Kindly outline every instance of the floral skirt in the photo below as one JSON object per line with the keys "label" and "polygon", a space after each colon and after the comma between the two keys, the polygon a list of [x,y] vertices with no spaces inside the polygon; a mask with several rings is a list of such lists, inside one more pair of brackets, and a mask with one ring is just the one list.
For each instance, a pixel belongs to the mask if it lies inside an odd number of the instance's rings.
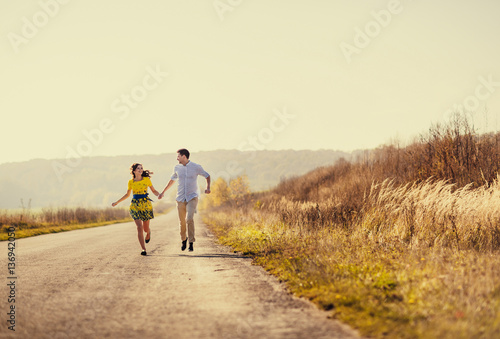
{"label": "floral skirt", "polygon": [[146,221],[154,218],[153,209],[151,202],[151,201],[146,198],[142,198],[140,199],[133,199],[131,200],[130,209],[130,214],[134,220],[141,219],[139,220]]}

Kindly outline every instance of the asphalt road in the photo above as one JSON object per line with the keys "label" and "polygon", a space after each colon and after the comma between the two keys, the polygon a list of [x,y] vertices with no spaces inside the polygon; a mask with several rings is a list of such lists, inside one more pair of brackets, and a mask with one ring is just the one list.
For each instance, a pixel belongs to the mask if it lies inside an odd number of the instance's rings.
{"label": "asphalt road", "polygon": [[[198,218],[196,225],[197,232],[194,252],[181,251],[175,211],[152,220],[152,240],[147,246],[148,256],[141,256],[134,222],[15,240],[15,285],[7,286],[12,281],[8,269],[8,242],[1,242],[3,283],[1,288],[0,337],[13,338],[274,338],[358,338],[353,330],[327,317],[327,313],[316,309],[311,303],[288,294],[285,287],[261,268],[251,264],[251,259],[243,257],[218,244]],[[15,332],[8,329],[10,305],[15,305]],[[7,302],[13,292],[16,303]]]}

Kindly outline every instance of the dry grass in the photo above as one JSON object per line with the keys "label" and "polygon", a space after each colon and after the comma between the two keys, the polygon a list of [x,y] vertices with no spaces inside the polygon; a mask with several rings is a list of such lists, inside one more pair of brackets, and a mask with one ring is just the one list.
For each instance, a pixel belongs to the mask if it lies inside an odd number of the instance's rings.
{"label": "dry grass", "polygon": [[357,328],[365,335],[373,337],[400,338],[493,338],[500,334],[500,258],[497,252],[458,249],[454,246],[419,246],[406,240],[398,234],[380,233],[377,237],[360,223],[355,231],[342,228],[292,225],[283,223],[277,215],[256,210],[243,213],[233,208],[229,210],[221,209],[204,214],[205,220],[223,244],[230,245],[237,250],[254,257],[256,262],[287,283],[290,290],[297,295],[310,299],[324,309],[331,311],[331,315]]}
{"label": "dry grass", "polygon": [[[78,207],[74,208],[64,207],[59,208],[44,208],[40,210],[34,211],[29,208],[24,208],[15,211],[9,210],[0,210],[0,241],[8,239],[8,231],[12,226],[16,231],[16,238],[20,238],[43,234],[100,226],[121,222],[130,221],[130,217],[128,209],[124,208],[84,208]],[[154,208],[155,214],[160,214],[165,213],[174,207],[172,203],[159,203]]]}
{"label": "dry grass", "polygon": [[437,247],[463,249],[472,249],[483,252],[500,250],[500,185],[498,177],[491,185],[487,185],[474,189],[469,185],[457,189],[455,185],[440,181],[434,182],[430,180],[423,183],[407,185],[396,187],[388,180],[379,185],[373,185],[365,205],[360,225],[367,233],[381,241],[388,237],[396,237],[413,247]]}
{"label": "dry grass", "polygon": [[242,206],[228,204],[205,211],[204,218],[222,242],[254,257],[256,261],[284,281],[295,294],[309,298],[334,316],[356,327],[364,334],[372,337],[409,338],[499,338],[500,333],[500,179],[498,175],[500,160],[499,134],[477,135],[467,121],[457,118],[447,126],[436,126],[414,143],[403,148],[394,145],[382,147],[353,163],[342,161],[331,167],[320,168],[304,176],[283,181],[272,191],[251,194]]}

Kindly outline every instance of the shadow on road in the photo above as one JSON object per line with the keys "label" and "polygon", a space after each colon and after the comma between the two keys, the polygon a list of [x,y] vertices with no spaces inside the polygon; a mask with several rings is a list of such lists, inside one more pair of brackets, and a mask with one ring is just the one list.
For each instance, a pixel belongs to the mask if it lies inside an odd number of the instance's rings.
{"label": "shadow on road", "polygon": [[238,259],[253,259],[250,257],[239,254],[221,253],[197,254],[182,254],[182,253],[175,255],[169,254],[171,255],[154,254],[153,250],[150,255],[148,252],[148,256],[154,257],[153,256],[172,258],[184,257],[203,258],[217,258]]}

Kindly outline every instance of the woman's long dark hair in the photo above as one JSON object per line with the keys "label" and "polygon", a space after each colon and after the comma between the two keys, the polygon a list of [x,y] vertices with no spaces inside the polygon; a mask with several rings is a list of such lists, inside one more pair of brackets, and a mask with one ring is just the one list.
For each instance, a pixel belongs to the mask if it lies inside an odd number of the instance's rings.
{"label": "woman's long dark hair", "polygon": [[[135,163],[130,167],[132,178],[135,179],[135,176],[134,172],[137,168],[139,165],[143,165],[139,163]],[[154,173],[147,170],[143,170],[142,177],[152,177],[150,176]]]}

